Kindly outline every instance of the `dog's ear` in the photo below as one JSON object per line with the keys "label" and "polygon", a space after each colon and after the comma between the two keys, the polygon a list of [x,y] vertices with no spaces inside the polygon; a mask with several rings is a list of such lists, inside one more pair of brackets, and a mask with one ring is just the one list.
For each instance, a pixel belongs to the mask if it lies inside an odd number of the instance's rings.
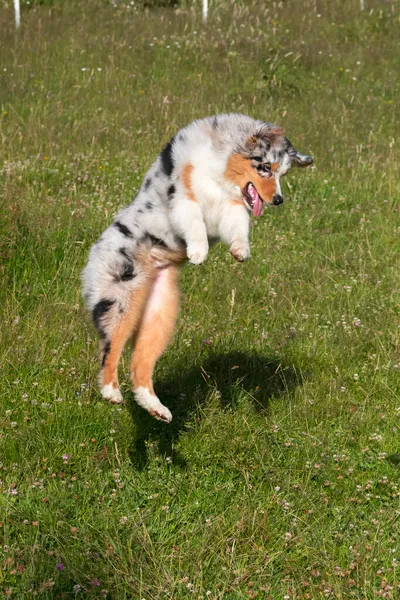
{"label": "dog's ear", "polygon": [[275,145],[283,140],[284,132],[282,128],[268,123],[264,123],[259,126],[255,134],[256,138],[264,140],[268,144]]}
{"label": "dog's ear", "polygon": [[309,155],[305,155],[300,153],[301,152],[294,151],[294,153],[290,155],[291,161],[292,166],[305,167],[309,166],[309,165],[313,164],[313,157]]}
{"label": "dog's ear", "polygon": [[313,157],[309,155],[305,155],[295,150],[290,141],[285,137],[285,145],[291,161],[292,166],[302,167],[306,167],[314,163]]}
{"label": "dog's ear", "polygon": [[251,156],[255,149],[259,146],[269,149],[270,147],[282,142],[284,138],[284,133],[282,128],[268,123],[261,123],[250,137],[245,141],[245,154]]}
{"label": "dog's ear", "polygon": [[256,148],[258,144],[258,140],[256,136],[255,135],[251,135],[245,142],[245,149],[251,154],[252,151]]}

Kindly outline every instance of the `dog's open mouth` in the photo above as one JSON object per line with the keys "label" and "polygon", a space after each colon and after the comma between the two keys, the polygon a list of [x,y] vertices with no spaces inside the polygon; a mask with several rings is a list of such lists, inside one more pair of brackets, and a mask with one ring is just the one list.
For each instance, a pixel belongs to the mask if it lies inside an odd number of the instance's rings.
{"label": "dog's open mouth", "polygon": [[245,204],[252,212],[254,216],[259,217],[262,213],[263,206],[263,202],[254,185],[250,181],[245,187],[243,191],[243,195]]}

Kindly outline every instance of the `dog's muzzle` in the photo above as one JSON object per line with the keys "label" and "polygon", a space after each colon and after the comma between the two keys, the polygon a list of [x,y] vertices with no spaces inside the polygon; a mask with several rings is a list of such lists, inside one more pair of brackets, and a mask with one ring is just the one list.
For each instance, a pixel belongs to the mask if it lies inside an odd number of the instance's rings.
{"label": "dog's muzzle", "polygon": [[277,206],[283,203],[283,197],[280,195],[277,194],[273,196],[272,203],[273,205]]}

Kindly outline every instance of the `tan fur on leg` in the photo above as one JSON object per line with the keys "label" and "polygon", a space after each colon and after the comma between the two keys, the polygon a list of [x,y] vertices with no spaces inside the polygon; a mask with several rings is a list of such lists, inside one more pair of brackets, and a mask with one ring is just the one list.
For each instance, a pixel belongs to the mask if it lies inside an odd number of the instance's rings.
{"label": "tan fur on leg", "polygon": [[143,246],[138,249],[137,255],[143,267],[150,268],[155,268],[159,269],[174,265],[179,265],[187,260],[187,256],[186,249],[174,250],[158,246],[153,246],[149,247]]}
{"label": "tan fur on leg", "polygon": [[151,276],[140,288],[135,289],[131,297],[129,304],[114,328],[108,335],[109,352],[104,356],[103,363],[103,367],[100,373],[100,386],[103,397],[114,403],[118,403],[122,402],[122,396],[119,389],[117,369],[119,360],[127,340],[131,337],[137,326],[142,316],[145,303],[148,297],[152,282]]}
{"label": "tan fur on leg", "polygon": [[142,317],[139,328],[134,340],[131,367],[131,376],[134,387],[136,401],[154,417],[167,422],[171,422],[172,416],[169,410],[162,404],[154,393],[152,378],[154,367],[157,360],[165,350],[173,332],[179,308],[179,291],[178,287],[179,271],[177,267],[171,266],[159,271],[155,280]]}

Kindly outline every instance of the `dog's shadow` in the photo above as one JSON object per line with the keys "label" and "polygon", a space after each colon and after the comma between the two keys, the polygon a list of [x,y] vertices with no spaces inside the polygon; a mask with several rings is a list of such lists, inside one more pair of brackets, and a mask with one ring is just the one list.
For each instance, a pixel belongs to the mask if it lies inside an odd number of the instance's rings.
{"label": "dog's shadow", "polygon": [[221,408],[230,407],[234,408],[239,398],[244,392],[253,404],[256,410],[263,411],[267,410],[269,401],[272,397],[278,398],[287,395],[291,396],[296,388],[302,384],[304,376],[293,364],[285,364],[277,359],[273,359],[257,354],[246,354],[239,351],[225,354],[214,354],[204,358],[196,365],[186,370],[181,368],[169,374],[168,378],[160,379],[155,382],[156,393],[173,414],[173,422],[168,425],[157,421],[136,404],[132,397],[128,402],[128,409],[136,425],[137,434],[130,451],[130,457],[135,468],[144,469],[148,461],[149,444],[157,444],[159,451],[175,464],[185,467],[186,463],[174,449],[174,442],[185,428],[191,414],[205,402],[210,393],[217,392]]}

